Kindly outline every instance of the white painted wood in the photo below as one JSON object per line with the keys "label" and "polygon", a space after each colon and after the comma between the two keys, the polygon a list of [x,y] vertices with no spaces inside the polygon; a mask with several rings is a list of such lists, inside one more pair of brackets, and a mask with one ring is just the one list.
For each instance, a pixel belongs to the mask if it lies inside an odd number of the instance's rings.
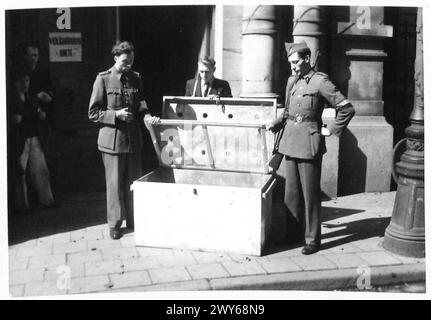
{"label": "white painted wood", "polygon": [[[271,220],[273,177],[263,174],[231,173],[181,169],[177,170],[159,169],[133,183],[134,203],[135,237],[136,244],[143,246],[178,248],[209,251],[228,252],[255,255],[261,255],[267,238]],[[218,175],[219,179],[216,184],[206,183]],[[193,182],[193,175],[197,176],[196,183]],[[224,179],[225,183],[219,182]]]}

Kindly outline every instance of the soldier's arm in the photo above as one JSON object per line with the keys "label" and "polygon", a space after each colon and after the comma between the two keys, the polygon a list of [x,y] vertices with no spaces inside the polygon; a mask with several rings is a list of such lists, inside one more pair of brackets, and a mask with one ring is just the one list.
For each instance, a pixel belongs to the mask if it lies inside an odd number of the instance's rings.
{"label": "soldier's arm", "polygon": [[93,85],[93,89],[90,100],[88,112],[88,116],[91,121],[111,125],[115,125],[116,112],[113,110],[108,110],[106,104],[106,92],[102,77],[98,75]]}
{"label": "soldier's arm", "polygon": [[328,129],[330,133],[336,136],[340,136],[344,129],[348,124],[355,113],[354,107],[327,77],[326,75],[320,85],[319,90],[323,96],[327,101],[331,107],[335,108],[336,112],[336,116],[334,122],[328,125],[327,129]]}
{"label": "soldier's arm", "polygon": [[158,122],[161,118],[153,116],[150,114],[150,110],[145,100],[145,96],[144,92],[142,79],[139,76],[139,97],[138,95],[139,103],[138,111],[139,115],[139,119],[153,123]]}
{"label": "soldier's arm", "polygon": [[281,130],[282,126],[283,128],[284,120],[285,120],[283,116],[284,112],[282,112],[278,117],[269,124],[267,126],[267,130],[269,130],[275,133]]}
{"label": "soldier's arm", "polygon": [[271,132],[276,132],[280,131],[284,124],[287,118],[288,114],[288,105],[290,102],[289,96],[292,89],[298,78],[297,76],[293,76],[289,77],[286,85],[285,100],[283,112],[267,127],[267,129],[273,131]]}
{"label": "soldier's arm", "polygon": [[147,103],[145,99],[143,84],[141,77],[139,75],[139,81],[138,79],[139,86],[138,90],[139,90],[138,98],[139,102],[138,112],[139,114],[139,118],[142,119],[148,114],[150,113],[150,111]]}

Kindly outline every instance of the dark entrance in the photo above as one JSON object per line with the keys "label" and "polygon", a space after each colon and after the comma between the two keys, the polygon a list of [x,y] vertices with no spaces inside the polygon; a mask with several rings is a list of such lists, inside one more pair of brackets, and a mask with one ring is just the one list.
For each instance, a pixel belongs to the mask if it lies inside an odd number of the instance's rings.
{"label": "dark entrance", "polygon": [[161,112],[162,99],[163,95],[184,95],[186,80],[194,76],[207,20],[211,7],[205,6],[146,6],[144,7],[120,7],[120,33],[121,39],[132,41],[136,48],[135,70],[141,72],[146,90],[147,101],[151,109],[157,114]]}

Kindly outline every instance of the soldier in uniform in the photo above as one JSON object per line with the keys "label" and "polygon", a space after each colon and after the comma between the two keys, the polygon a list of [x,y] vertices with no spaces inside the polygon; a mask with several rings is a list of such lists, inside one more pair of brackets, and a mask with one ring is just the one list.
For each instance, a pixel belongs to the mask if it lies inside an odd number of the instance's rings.
{"label": "soldier in uniform", "polygon": [[216,69],[215,65],[216,63],[214,59],[210,57],[206,56],[199,59],[198,64],[198,73],[196,78],[188,80],[186,84],[186,89],[185,96],[202,97],[209,97],[213,98],[220,97],[232,97],[231,89],[228,82],[224,80],[220,79],[214,77],[214,73]]}
{"label": "soldier in uniform", "polygon": [[130,185],[133,181],[141,176],[143,138],[142,123],[144,118],[151,122],[159,119],[149,115],[149,110],[145,100],[142,81],[139,74],[131,69],[134,61],[134,47],[129,41],[115,44],[112,50],[115,63],[109,70],[99,73],[94,83],[89,105],[88,115],[90,120],[101,125],[98,137],[98,148],[101,153],[105,169],[107,200],[107,218],[111,239],[120,239],[120,227],[122,223],[122,216],[125,215],[128,228],[133,228],[133,219],[132,196],[130,189]]}
{"label": "soldier in uniform", "polygon": [[[329,79],[325,73],[316,72],[310,62],[311,52],[305,42],[290,44],[286,43],[287,56],[291,66],[293,76],[288,79],[286,90],[286,103],[284,113],[270,124],[268,129],[276,133],[283,129],[279,144],[278,151],[284,155],[285,167],[285,195],[284,199],[288,224],[288,237],[291,242],[306,242],[301,253],[306,254],[312,254],[319,251],[321,243],[321,210],[320,185],[322,156],[326,152],[325,137],[332,135],[339,136],[352,118],[355,112],[350,102],[346,99]],[[327,127],[322,122],[321,117],[325,103],[336,110],[336,120]]]}

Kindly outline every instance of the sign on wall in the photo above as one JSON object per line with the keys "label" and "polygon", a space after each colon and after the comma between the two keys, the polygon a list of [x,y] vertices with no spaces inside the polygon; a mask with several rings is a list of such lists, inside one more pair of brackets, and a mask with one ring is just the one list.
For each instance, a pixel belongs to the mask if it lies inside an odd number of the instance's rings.
{"label": "sign on wall", "polygon": [[50,62],[82,62],[82,34],[79,32],[73,33],[69,33],[60,32],[56,33],[49,33],[49,52]]}

